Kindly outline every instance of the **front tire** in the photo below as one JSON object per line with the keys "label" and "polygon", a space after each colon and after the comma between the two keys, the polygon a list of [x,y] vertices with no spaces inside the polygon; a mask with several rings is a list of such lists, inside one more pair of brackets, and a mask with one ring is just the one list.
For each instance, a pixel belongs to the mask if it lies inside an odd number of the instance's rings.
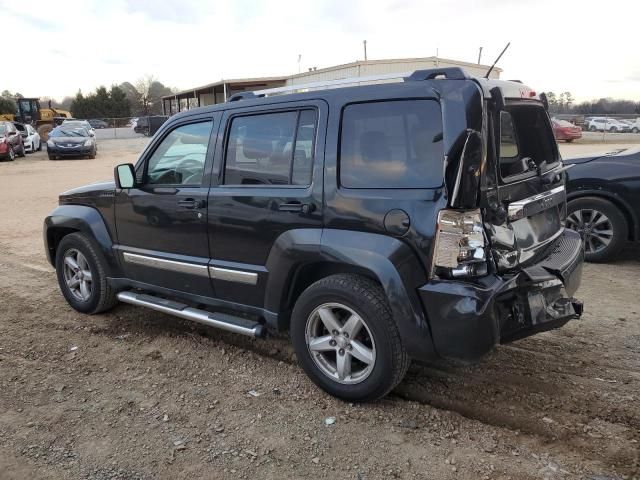
{"label": "front tire", "polygon": [[628,224],[622,212],[612,203],[604,199],[596,197],[584,197],[570,201],[567,208],[567,227],[582,234],[585,245],[585,260],[596,263],[610,261],[622,250],[628,238]]}
{"label": "front tire", "polygon": [[108,269],[105,261],[97,246],[85,235],[80,233],[72,233],[63,238],[57,248],[56,255],[56,270],[59,286],[63,295],[71,307],[82,313],[94,314],[109,310],[117,303],[116,292],[108,285],[106,273]]}
{"label": "front tire", "polygon": [[380,286],[368,278],[351,274],[339,274],[324,278],[311,285],[300,295],[293,310],[291,324],[291,336],[298,360],[307,374],[315,384],[332,395],[348,401],[371,401],[382,397],[392,390],[403,378],[411,362],[404,348],[384,292]]}

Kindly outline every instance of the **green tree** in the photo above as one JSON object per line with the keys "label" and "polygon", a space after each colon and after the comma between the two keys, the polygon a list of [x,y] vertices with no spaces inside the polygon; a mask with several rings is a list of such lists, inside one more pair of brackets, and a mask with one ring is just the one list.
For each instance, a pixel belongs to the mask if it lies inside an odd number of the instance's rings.
{"label": "green tree", "polygon": [[0,96],[0,115],[5,114],[14,114],[16,111],[16,106],[15,101],[11,98],[6,97],[2,96],[1,98]]}

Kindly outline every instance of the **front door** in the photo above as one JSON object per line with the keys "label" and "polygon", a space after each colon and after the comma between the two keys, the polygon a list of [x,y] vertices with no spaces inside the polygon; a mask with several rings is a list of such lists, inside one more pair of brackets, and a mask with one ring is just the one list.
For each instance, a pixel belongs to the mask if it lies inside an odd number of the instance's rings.
{"label": "front door", "polygon": [[187,117],[183,122],[164,132],[145,153],[136,168],[139,183],[138,187],[117,192],[115,210],[120,259],[127,277],[147,284],[209,297],[213,294],[208,274],[209,250],[207,232],[207,205],[213,149],[212,133],[217,127],[216,117],[210,116]]}
{"label": "front door", "polygon": [[273,249],[285,249],[295,242],[295,231],[301,229],[322,229],[322,176],[327,105],[323,102],[288,103],[284,105],[267,105],[259,109],[235,109],[225,114],[222,122],[226,126],[222,140],[224,148],[217,149],[214,170],[217,174],[209,197],[209,212],[211,260],[211,275],[217,298],[231,302],[263,307],[264,289],[269,273],[268,258]]}

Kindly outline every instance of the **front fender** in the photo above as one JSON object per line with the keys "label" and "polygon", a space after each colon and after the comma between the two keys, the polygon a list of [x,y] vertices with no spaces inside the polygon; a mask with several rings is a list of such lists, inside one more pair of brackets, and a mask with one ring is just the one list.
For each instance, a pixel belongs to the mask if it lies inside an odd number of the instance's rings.
{"label": "front fender", "polygon": [[96,208],[80,205],[62,205],[53,210],[50,215],[45,218],[43,233],[46,254],[49,262],[55,267],[55,255],[57,232],[82,232],[97,243],[112,273],[117,274],[120,269],[112,249],[113,239],[102,216]]}

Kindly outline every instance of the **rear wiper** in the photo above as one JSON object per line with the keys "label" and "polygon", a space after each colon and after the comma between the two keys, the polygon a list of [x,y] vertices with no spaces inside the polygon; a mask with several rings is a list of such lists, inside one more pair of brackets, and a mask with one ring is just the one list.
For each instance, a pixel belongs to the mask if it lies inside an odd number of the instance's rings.
{"label": "rear wiper", "polygon": [[569,164],[561,167],[562,168],[554,169],[549,171],[544,174],[541,173],[541,167],[538,175],[541,177],[541,184],[546,185],[554,183],[558,180],[558,176],[562,173],[566,171],[575,166],[575,164]]}

